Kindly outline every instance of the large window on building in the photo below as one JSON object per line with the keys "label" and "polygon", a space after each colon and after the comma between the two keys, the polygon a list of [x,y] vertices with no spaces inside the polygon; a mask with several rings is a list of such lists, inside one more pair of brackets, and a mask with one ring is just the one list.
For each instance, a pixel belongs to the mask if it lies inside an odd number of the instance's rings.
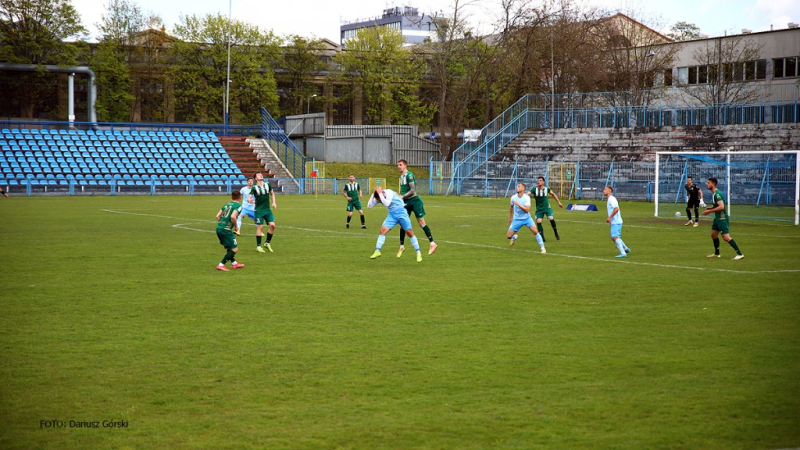
{"label": "large window on building", "polygon": [[[762,80],[766,79],[766,60],[746,61],[748,62],[727,63],[722,65],[722,70],[721,74],[725,81],[749,81]],[[713,83],[719,78],[720,74],[717,69],[717,65],[697,65],[699,66],[678,67],[678,83],[685,85],[707,84]]]}
{"label": "large window on building", "polygon": [[777,58],[773,59],[773,78],[781,78],[794,77],[798,76],[798,57],[787,57],[785,58]]}

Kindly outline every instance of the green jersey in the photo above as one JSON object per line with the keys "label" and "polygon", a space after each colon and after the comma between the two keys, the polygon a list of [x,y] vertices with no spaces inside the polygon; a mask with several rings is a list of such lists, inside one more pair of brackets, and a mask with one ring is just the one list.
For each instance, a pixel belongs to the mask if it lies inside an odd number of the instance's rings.
{"label": "green jersey", "polygon": [[270,199],[271,185],[267,182],[263,182],[265,183],[261,186],[256,185],[252,187],[250,191],[250,195],[253,195],[255,199],[255,207],[256,211],[266,211],[270,210]]}
{"label": "green jersey", "polygon": [[359,198],[360,185],[356,182],[352,183],[347,183],[344,188],[344,191],[347,196],[351,198],[351,201],[357,201]]}
{"label": "green jersey", "polygon": [[[717,207],[719,202],[722,202],[725,206],[725,201],[724,197],[720,191],[716,190],[714,193],[713,198],[714,207]],[[715,219],[719,220],[723,220],[728,219],[725,209],[723,207],[723,210],[715,212]]]}
{"label": "green jersey", "polygon": [[217,225],[217,229],[223,229],[232,230],[234,227],[234,221],[231,216],[235,211],[237,214],[241,214],[242,206],[239,202],[232,201],[225,204],[222,208],[222,214],[219,220]]}
{"label": "green jersey", "polygon": [[551,192],[552,192],[550,188],[546,186],[539,190],[538,186],[531,189],[530,194],[535,199],[536,210],[545,210],[550,208],[549,201],[549,197]]}
{"label": "green jersey", "polygon": [[[412,172],[408,171],[407,170],[406,174],[400,177],[400,193],[402,197],[411,190],[410,183],[415,183],[416,180]],[[404,199],[405,200],[416,197],[416,193],[414,196]]]}

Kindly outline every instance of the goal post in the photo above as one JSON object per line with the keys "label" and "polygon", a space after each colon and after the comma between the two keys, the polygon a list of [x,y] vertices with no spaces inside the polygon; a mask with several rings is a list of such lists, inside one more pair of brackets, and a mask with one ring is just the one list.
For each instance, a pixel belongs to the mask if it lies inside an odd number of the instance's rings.
{"label": "goal post", "polygon": [[711,152],[656,152],[654,182],[654,215],[659,218],[685,214],[685,186],[687,177],[692,177],[694,183],[702,189],[707,204],[710,196],[705,184],[707,179],[713,177],[718,179],[718,188],[724,192],[728,215],[738,219],[771,220],[792,222],[796,225],[800,225],[800,151],[727,151]]}

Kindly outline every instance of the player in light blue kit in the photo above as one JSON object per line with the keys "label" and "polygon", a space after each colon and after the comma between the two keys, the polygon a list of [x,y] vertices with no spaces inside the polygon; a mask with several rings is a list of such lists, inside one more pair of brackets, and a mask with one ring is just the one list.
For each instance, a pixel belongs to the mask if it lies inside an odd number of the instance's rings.
{"label": "player in light blue kit", "polygon": [[621,239],[621,233],[623,221],[617,199],[613,194],[615,189],[611,186],[606,186],[603,191],[604,194],[607,198],[607,208],[608,216],[606,221],[611,225],[610,230],[610,235],[612,240],[615,244],[620,252],[616,257],[619,258],[625,258],[630,251],[630,250]]}
{"label": "player in light blue kit", "polygon": [[531,198],[525,193],[526,187],[525,183],[518,183],[516,190],[517,194],[511,197],[509,215],[509,227],[506,238],[510,239],[510,245],[514,246],[518,237],[517,231],[524,227],[528,227],[532,232],[541,249],[540,253],[546,253],[546,251],[542,237],[539,233],[530,214],[531,204]]}
{"label": "player in light blue kit", "polygon": [[247,182],[247,186],[242,187],[240,191],[242,195],[242,211],[237,217],[237,228],[238,232],[235,234],[239,235],[241,230],[242,218],[246,216],[255,221],[255,201],[250,196],[250,192],[254,184],[254,178],[248,178]]}
{"label": "player in light blue kit", "polygon": [[419,244],[417,239],[413,232],[409,215],[405,208],[405,204],[400,195],[389,189],[384,190],[378,185],[368,201],[368,208],[372,208],[380,202],[387,207],[388,214],[380,229],[380,234],[378,238],[375,251],[370,258],[375,259],[381,256],[381,249],[386,239],[386,235],[395,225],[399,224],[406,233],[416,252],[416,256],[417,262],[421,262],[422,258]]}

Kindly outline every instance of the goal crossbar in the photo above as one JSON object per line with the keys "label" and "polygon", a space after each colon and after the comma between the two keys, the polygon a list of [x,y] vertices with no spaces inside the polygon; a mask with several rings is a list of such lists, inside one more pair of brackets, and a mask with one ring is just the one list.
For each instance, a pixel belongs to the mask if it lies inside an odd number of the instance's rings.
{"label": "goal crossbar", "polygon": [[654,188],[655,200],[655,208],[654,215],[658,218],[659,210],[659,194],[660,182],[659,178],[660,172],[660,160],[662,155],[674,155],[690,157],[694,155],[700,155],[725,156],[726,168],[726,194],[728,214],[730,216],[731,200],[731,192],[730,159],[731,155],[760,155],[795,154],[795,178],[794,225],[800,225],[800,189],[800,150],[752,151],[737,151],[725,150],[723,151],[696,152],[664,151],[660,151],[656,152],[655,166],[655,184]]}

